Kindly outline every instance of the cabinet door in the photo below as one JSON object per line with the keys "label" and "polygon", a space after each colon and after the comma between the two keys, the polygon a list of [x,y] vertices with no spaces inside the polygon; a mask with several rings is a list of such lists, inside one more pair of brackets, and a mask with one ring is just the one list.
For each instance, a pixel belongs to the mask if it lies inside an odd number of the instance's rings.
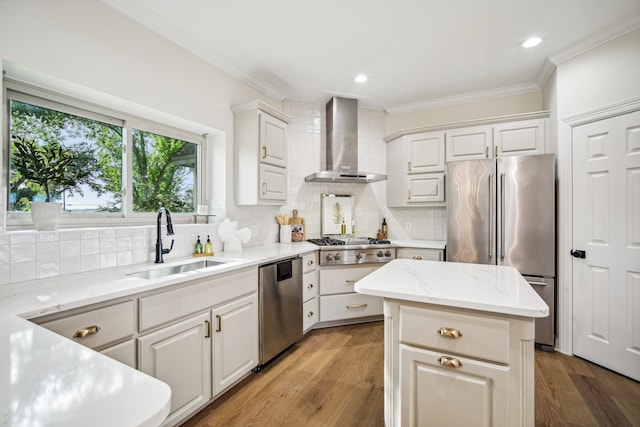
{"label": "cabinet door", "polygon": [[354,293],[354,284],[358,281],[374,271],[382,265],[367,265],[365,266],[349,267],[325,268],[320,268],[320,294],[324,295],[350,293]]}
{"label": "cabinet door", "polygon": [[319,298],[315,297],[308,301],[303,304],[303,330],[305,333],[314,325],[318,322],[319,316]]}
{"label": "cabinet door", "polygon": [[281,167],[277,167],[261,163],[259,167],[260,169],[260,194],[259,196],[261,201],[286,201],[287,181],[287,170]]}
{"label": "cabinet door", "polygon": [[493,157],[492,140],[492,126],[478,126],[451,130],[446,132],[446,162],[463,160],[482,159],[489,157]]}
{"label": "cabinet door", "polygon": [[430,174],[414,175],[407,175],[407,201],[409,204],[431,202],[441,202],[445,201],[444,173],[428,173]]}
{"label": "cabinet door", "polygon": [[137,368],[136,347],[136,339],[131,339],[122,343],[105,349],[101,351],[101,353],[111,358],[129,366],[135,369]]}
{"label": "cabinet door", "polygon": [[407,173],[412,174],[444,171],[445,163],[445,136],[444,132],[431,132],[405,136],[405,143],[407,162]]}
{"label": "cabinet door", "polygon": [[[510,396],[508,392],[509,374],[509,367],[433,352],[400,344],[400,395],[401,425],[406,426],[492,426],[496,427],[509,425],[509,417],[510,399],[520,399],[517,395]],[[452,360],[457,360],[461,365],[455,368]]]}
{"label": "cabinet door", "polygon": [[495,147],[494,152],[497,152],[497,156],[544,154],[545,136],[545,119],[529,120],[494,125],[493,138]]}
{"label": "cabinet door", "polygon": [[259,121],[260,125],[260,162],[267,163],[275,166],[286,167],[286,145],[287,123],[269,115],[261,112]]}
{"label": "cabinet door", "polygon": [[315,270],[304,274],[303,275],[302,291],[303,295],[303,303],[317,296],[319,291],[318,280],[318,274],[317,270]]}
{"label": "cabinet door", "polygon": [[242,298],[212,310],[214,326],[213,337],[213,392],[214,396],[218,394],[236,382],[258,365],[259,359],[258,312],[258,297],[255,293]]}
{"label": "cabinet door", "polygon": [[173,424],[196,411],[200,407],[208,402],[211,396],[211,345],[208,338],[211,332],[210,315],[208,311],[139,338],[139,369],[144,372],[168,384],[171,388],[171,411],[165,423]]}

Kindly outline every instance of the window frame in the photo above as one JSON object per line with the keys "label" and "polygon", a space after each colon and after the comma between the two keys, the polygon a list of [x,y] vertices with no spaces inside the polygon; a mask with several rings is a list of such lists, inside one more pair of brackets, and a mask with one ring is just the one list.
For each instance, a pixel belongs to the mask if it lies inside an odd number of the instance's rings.
{"label": "window frame", "polygon": [[152,224],[157,216],[157,212],[134,212],[132,200],[132,152],[130,148],[132,128],[186,141],[196,145],[196,171],[195,200],[193,212],[183,213],[172,213],[172,219],[177,223],[191,222],[199,204],[203,204],[205,187],[203,179],[205,173],[203,169],[206,152],[206,136],[186,129],[182,129],[160,123],[150,118],[141,117],[122,111],[102,106],[83,100],[7,78],[3,82],[3,113],[2,146],[2,182],[4,194],[0,200],[4,200],[5,223],[8,230],[30,229],[33,225],[29,212],[10,212],[9,206],[10,144],[11,99],[102,122],[123,127],[122,170],[123,195],[121,211],[116,213],[112,212],[92,213],[71,213],[63,212],[60,219],[59,228],[75,228],[121,226],[144,224]]}

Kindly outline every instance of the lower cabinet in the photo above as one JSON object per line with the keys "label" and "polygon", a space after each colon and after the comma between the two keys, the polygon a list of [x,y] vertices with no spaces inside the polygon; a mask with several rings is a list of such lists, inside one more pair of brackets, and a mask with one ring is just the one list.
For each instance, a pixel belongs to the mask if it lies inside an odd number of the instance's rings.
{"label": "lower cabinet", "polygon": [[397,249],[396,253],[398,258],[405,259],[426,260],[439,261],[444,261],[444,251],[440,249],[420,248],[412,248],[402,247]]}
{"label": "lower cabinet", "polygon": [[214,329],[212,333],[213,337],[213,396],[216,396],[231,386],[259,364],[258,307],[258,295],[255,293],[221,306],[212,310],[212,316]]}
{"label": "lower cabinet", "polygon": [[352,266],[320,267],[320,322],[337,322],[371,316],[380,316],[383,312],[383,298],[355,293],[354,286],[356,282],[377,269],[381,265],[371,264]]}
{"label": "lower cabinet", "polygon": [[211,331],[210,312],[206,312],[138,338],[140,370],[168,384],[171,388],[171,411],[163,425],[174,425],[178,421],[185,418],[207,403],[211,397],[211,350],[210,337]]}
{"label": "lower cabinet", "polygon": [[103,354],[107,356],[131,367],[135,369],[137,368],[137,361],[136,340],[132,339],[117,345],[112,346],[100,351]]}

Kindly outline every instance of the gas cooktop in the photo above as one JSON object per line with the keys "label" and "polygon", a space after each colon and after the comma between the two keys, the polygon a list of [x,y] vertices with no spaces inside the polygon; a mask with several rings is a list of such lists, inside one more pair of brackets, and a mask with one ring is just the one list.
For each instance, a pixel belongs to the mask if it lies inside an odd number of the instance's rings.
{"label": "gas cooktop", "polygon": [[309,242],[321,246],[334,246],[345,245],[352,246],[373,245],[390,244],[390,240],[384,240],[373,238],[348,236],[336,238],[326,236],[321,238],[315,239],[308,239]]}

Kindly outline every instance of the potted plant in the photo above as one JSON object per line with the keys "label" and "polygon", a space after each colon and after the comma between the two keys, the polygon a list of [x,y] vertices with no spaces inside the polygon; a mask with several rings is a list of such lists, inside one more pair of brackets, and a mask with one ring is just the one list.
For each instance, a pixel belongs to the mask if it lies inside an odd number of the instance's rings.
{"label": "potted plant", "polygon": [[52,197],[66,191],[77,191],[82,194],[80,186],[84,184],[91,184],[94,171],[92,168],[80,168],[75,165],[77,157],[73,149],[65,147],[54,141],[41,145],[34,141],[14,135],[13,141],[17,154],[11,158],[14,171],[19,173],[22,181],[37,184],[45,194],[45,202],[31,202],[31,213],[36,230],[52,230],[56,228],[61,210],[61,204],[52,202]]}

